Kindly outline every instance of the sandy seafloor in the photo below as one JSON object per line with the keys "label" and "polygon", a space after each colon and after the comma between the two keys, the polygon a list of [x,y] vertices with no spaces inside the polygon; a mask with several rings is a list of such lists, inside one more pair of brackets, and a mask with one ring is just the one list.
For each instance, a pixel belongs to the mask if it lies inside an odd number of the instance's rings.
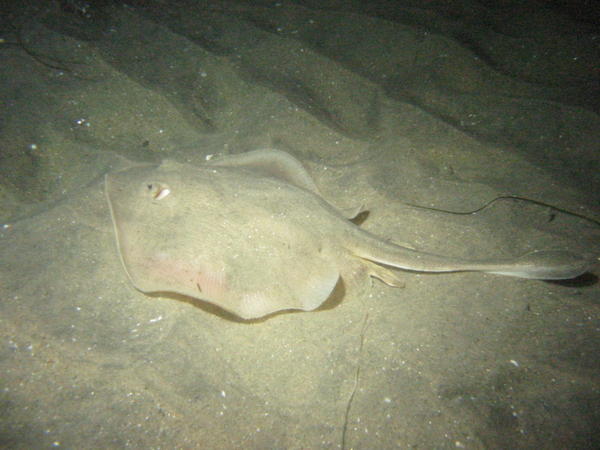
{"label": "sandy seafloor", "polygon": [[556,2],[478,1],[241,1],[205,2],[152,0],[143,2],[27,2],[3,12],[0,47],[0,297],[0,446],[7,448],[204,448],[208,449],[567,448],[600,447],[600,291],[597,271],[571,283],[553,283],[474,273],[434,275],[405,273],[406,288],[396,289],[368,279],[344,287],[345,296],[312,313],[281,314],[247,324],[200,304],[144,295],[133,288],[120,264],[103,190],[103,175],[128,161],[160,161],[163,157],[200,165],[206,157],[274,146],[303,161],[328,201],[343,209],[362,206],[371,212],[363,227],[392,241],[443,254],[474,257],[515,256],[534,249],[557,248],[599,253],[599,225],[539,204],[504,199],[473,215],[452,215],[412,208],[407,203],[459,211],[473,210],[500,194],[526,197],[600,220],[600,86],[600,16],[582,1],[560,10]]}

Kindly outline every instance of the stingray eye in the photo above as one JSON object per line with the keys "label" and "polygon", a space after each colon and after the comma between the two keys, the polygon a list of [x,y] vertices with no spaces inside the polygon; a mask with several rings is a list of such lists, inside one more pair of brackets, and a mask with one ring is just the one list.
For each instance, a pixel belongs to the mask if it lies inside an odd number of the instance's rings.
{"label": "stingray eye", "polygon": [[161,200],[168,196],[171,192],[169,188],[165,185],[160,183],[149,183],[145,186],[147,187],[147,192],[151,195],[154,200]]}

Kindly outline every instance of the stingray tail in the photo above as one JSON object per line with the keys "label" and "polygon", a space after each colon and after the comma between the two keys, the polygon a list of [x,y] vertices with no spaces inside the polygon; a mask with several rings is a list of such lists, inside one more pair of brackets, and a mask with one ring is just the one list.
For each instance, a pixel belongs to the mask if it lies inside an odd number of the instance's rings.
{"label": "stingray tail", "polygon": [[361,240],[364,244],[354,249],[355,255],[377,263],[408,271],[423,272],[447,272],[476,271],[523,278],[549,280],[572,279],[585,273],[598,263],[599,259],[562,250],[544,250],[534,251],[515,258],[494,258],[477,260],[449,257],[423,252],[382,241],[365,232],[369,236],[366,240],[362,235]]}

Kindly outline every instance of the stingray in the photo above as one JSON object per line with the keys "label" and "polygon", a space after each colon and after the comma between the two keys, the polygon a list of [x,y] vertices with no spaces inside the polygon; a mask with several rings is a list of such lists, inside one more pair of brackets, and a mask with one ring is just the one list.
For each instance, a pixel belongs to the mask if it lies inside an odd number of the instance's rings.
{"label": "stingray", "polygon": [[392,243],[357,226],[320,196],[315,184],[300,162],[285,152],[274,150],[259,150],[209,161],[199,167],[167,160],[158,165],[139,165],[105,175],[105,191],[110,209],[120,257],[128,277],[136,288],[145,293],[174,293],[207,301],[244,319],[253,319],[284,310],[315,310],[329,297],[340,279],[350,279],[362,272],[393,286],[402,286],[401,271],[426,272],[476,271],[534,279],[570,279],[586,272],[596,261],[592,258],[561,250],[538,250],[516,258],[475,260],[450,257],[420,251]]}

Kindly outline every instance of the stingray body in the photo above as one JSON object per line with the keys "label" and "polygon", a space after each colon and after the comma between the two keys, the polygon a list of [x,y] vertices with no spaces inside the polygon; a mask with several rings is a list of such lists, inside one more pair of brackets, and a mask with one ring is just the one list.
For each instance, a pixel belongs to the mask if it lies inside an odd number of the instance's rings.
{"label": "stingray body", "polygon": [[341,277],[352,277],[358,271],[365,271],[391,285],[401,285],[397,269],[428,272],[479,271],[526,278],[559,279],[576,277],[588,269],[594,261],[566,251],[537,251],[515,259],[494,259],[474,261],[426,253],[388,242],[356,226],[322,198],[309,175],[298,161],[286,153],[274,150],[260,150],[213,161],[198,167],[167,160],[159,165],[142,165],[106,175],[105,186],[122,263],[135,287],[144,292],[172,292],[205,300],[245,319],[250,319],[287,309],[314,310],[328,298]]}

